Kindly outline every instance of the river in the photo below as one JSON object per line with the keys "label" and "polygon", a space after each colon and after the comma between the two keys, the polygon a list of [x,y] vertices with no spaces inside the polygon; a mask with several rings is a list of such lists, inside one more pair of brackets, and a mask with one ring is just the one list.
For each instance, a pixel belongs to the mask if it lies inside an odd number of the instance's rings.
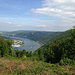
{"label": "river", "polygon": [[24,45],[22,47],[16,48],[15,49],[21,50],[25,49],[27,51],[32,51],[33,52],[37,49],[41,47],[42,46],[38,43],[34,41],[27,38],[14,37],[10,36],[2,35],[3,37],[7,37],[11,39],[16,39],[23,40],[24,41]]}

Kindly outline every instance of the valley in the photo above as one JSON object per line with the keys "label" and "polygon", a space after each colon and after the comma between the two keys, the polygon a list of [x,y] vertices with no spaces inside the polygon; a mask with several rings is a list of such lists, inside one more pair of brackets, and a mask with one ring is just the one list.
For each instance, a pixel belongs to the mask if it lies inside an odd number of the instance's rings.
{"label": "valley", "polygon": [[[46,33],[42,32],[33,32],[33,35],[32,32],[28,31],[28,32],[26,31],[22,32],[18,32],[14,34],[14,31],[13,33],[12,31],[13,35],[12,37],[11,32],[8,33],[8,32],[2,34],[3,38],[0,35],[0,47],[1,51],[0,53],[1,59],[0,59],[2,63],[1,63],[0,64],[0,68],[4,68],[5,71],[5,72],[3,70],[0,69],[0,74],[4,75],[6,71],[7,74],[9,75],[11,74],[13,75],[15,74],[19,75],[17,74],[25,75],[26,72],[27,75],[31,74],[29,75],[36,75],[34,74],[40,75],[38,74],[45,75],[74,75],[75,73],[75,28],[64,32],[51,32],[53,33],[49,32],[50,33],[44,32]],[[14,40],[15,44],[19,45],[23,43],[24,41],[24,45],[21,47],[15,47],[13,51],[11,48],[11,46],[13,42],[11,39],[19,39],[20,40]],[[7,37],[5,38],[11,38],[5,40],[3,37]],[[10,64],[9,66],[8,63],[11,64],[12,61],[12,64],[11,66]],[[42,45],[38,44],[41,43],[44,45]],[[7,63],[3,63],[4,62],[6,61]],[[15,66],[12,67],[12,66],[13,65],[15,65]],[[36,36],[37,34],[37,38]],[[38,40],[38,43],[37,42]],[[16,65],[16,68],[15,67]]]}

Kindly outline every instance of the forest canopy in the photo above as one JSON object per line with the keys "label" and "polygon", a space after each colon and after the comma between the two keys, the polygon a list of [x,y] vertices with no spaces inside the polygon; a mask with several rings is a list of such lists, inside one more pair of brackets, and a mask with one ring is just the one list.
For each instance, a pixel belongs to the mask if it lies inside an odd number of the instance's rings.
{"label": "forest canopy", "polygon": [[57,63],[61,61],[61,60],[72,59],[70,60],[75,60],[75,26],[74,29],[69,30],[71,34],[71,36],[69,37],[58,39],[48,43],[43,46],[37,50],[33,53],[36,57],[36,54],[40,60],[43,60],[47,62]]}

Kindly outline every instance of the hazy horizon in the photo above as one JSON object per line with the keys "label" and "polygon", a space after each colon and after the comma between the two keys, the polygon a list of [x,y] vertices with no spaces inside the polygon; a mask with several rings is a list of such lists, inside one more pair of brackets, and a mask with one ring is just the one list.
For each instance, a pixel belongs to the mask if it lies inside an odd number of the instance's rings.
{"label": "hazy horizon", "polygon": [[[10,30],[10,31],[7,30],[3,30],[2,31],[0,30],[0,32],[15,32],[15,31],[34,31],[35,32],[38,31],[38,32],[63,32],[68,30],[63,30],[63,31],[47,31],[47,30],[45,31],[45,30]],[[69,29],[68,29],[69,30]]]}

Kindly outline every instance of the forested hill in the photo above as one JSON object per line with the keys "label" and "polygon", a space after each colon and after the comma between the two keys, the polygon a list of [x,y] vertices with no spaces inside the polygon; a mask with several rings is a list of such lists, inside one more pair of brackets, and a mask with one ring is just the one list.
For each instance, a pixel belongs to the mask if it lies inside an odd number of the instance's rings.
{"label": "forested hill", "polygon": [[52,33],[54,32],[41,31],[31,31],[25,30],[21,30],[19,31],[7,32],[2,33],[5,35],[16,36],[17,37],[28,38],[35,41],[39,40],[40,38],[48,34]]}
{"label": "forested hill", "polygon": [[56,32],[45,35],[39,38],[38,41],[39,41],[44,44],[45,44],[56,39],[60,39],[68,37],[72,36],[71,35],[70,31],[68,30],[69,31],[61,32]]}
{"label": "forested hill", "polygon": [[[41,60],[48,62],[56,63],[60,61],[61,63],[62,61],[62,65],[64,61],[65,63],[67,60],[67,64],[69,62],[70,63],[72,59],[73,60],[74,59],[75,61],[75,28],[69,31],[67,31],[61,34],[64,34],[62,35],[55,40],[51,41],[50,41],[46,44],[44,45],[40,48],[36,50],[33,54],[39,58]],[[69,34],[65,35],[67,34],[65,33],[71,33]],[[63,37],[63,38],[60,37],[64,36]],[[70,58],[71,60],[69,60]]]}
{"label": "forested hill", "polygon": [[37,41],[44,44],[49,42],[50,41],[55,40],[53,39],[58,39],[65,38],[71,36],[69,29],[68,31],[62,32],[53,32],[39,31],[20,31],[8,32],[4,33],[6,35],[15,36],[24,38],[28,38],[32,40]]}

